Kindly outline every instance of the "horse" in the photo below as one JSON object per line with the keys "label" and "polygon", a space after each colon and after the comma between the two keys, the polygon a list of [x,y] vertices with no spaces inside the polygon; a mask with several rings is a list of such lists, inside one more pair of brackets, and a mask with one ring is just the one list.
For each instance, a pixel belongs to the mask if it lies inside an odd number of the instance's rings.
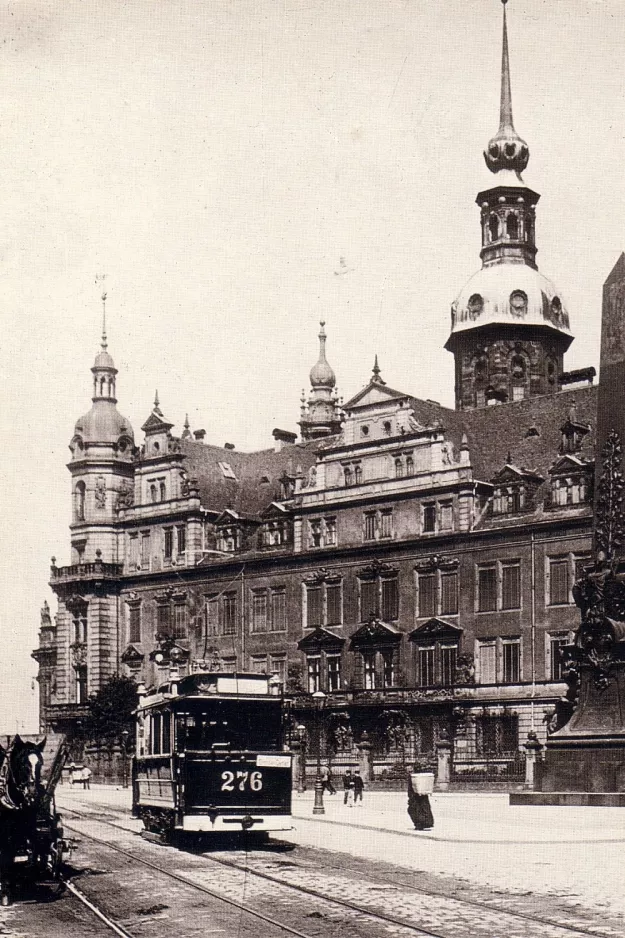
{"label": "horse", "polygon": [[9,905],[13,882],[13,868],[16,855],[25,852],[32,861],[41,863],[42,858],[37,855],[37,811],[45,790],[41,781],[41,775],[45,738],[38,744],[27,741],[16,735],[8,749],[2,749],[0,756],[0,905]]}

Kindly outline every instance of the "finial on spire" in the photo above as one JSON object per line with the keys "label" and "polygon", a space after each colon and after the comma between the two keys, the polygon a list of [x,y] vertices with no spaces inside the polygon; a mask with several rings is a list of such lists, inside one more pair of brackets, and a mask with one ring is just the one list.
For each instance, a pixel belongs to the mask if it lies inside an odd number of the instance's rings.
{"label": "finial on spire", "polygon": [[103,292],[101,297],[102,301],[103,308],[102,321],[102,333],[101,346],[103,350],[107,349],[106,317],[106,305],[107,293]]}
{"label": "finial on spire", "polygon": [[160,403],[159,399],[158,390],[156,390],[155,393],[154,405],[153,409],[155,413],[161,414],[160,407]]}
{"label": "finial on spire", "polygon": [[385,384],[385,381],[381,377],[381,370],[379,366],[377,353],[375,356],[374,365],[372,370],[373,374],[372,381],[374,383],[381,384]]}
{"label": "finial on spire", "polygon": [[189,439],[191,436],[189,418],[188,419],[188,413],[185,415],[185,419],[183,427],[182,439]]}
{"label": "finial on spire", "polygon": [[509,169],[519,174],[526,168],[529,158],[529,149],[525,141],[520,138],[513,125],[509,56],[506,8],[507,0],[502,0],[503,8],[503,27],[501,73],[500,112],[500,120],[498,132],[490,141],[484,155],[488,167],[491,172],[496,173],[503,169]]}

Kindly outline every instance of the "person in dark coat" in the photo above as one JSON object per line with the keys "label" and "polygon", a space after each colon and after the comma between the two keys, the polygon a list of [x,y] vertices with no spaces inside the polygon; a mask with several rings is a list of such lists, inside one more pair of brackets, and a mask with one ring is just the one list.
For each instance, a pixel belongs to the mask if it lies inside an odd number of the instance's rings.
{"label": "person in dark coat", "polygon": [[358,802],[362,804],[364,784],[364,781],[360,773],[359,769],[356,769],[354,773],[353,779],[354,787],[354,803]]}
{"label": "person in dark coat", "polygon": [[[433,827],[434,821],[428,794],[418,794],[413,790],[412,777],[409,773],[408,780],[408,803],[407,810],[410,818],[416,830],[428,830]],[[412,772],[419,772],[428,771],[428,765],[423,762],[416,762]]]}
{"label": "person in dark coat", "polygon": [[345,805],[353,806],[354,790],[354,780],[350,769],[347,769],[343,776],[344,802]]}

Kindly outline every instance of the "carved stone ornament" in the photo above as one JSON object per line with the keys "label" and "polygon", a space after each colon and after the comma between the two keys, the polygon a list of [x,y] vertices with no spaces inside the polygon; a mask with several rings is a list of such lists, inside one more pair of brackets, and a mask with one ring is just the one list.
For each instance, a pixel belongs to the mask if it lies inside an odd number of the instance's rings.
{"label": "carved stone ornament", "polygon": [[373,562],[362,568],[358,572],[358,576],[361,578],[374,578],[381,575],[396,575],[398,572],[398,568],[374,559]]}
{"label": "carved stone ornament", "polygon": [[624,481],[621,467],[622,449],[620,437],[613,429],[608,436],[602,452],[602,472],[598,485],[595,524],[595,563],[573,587],[573,596],[580,610],[582,622],[577,632],[571,654],[571,681],[576,677],[578,665],[589,667],[592,671],[595,684],[598,689],[606,689],[609,683],[609,674],[616,660],[614,644],[625,641],[625,581],[621,575],[617,575],[618,557],[617,552],[622,542],[625,525],[623,510]]}
{"label": "carved stone ornament", "polygon": [[127,482],[124,486],[117,494],[116,507],[119,510],[127,509],[132,507],[134,503],[134,488],[132,483]]}
{"label": "carved stone ornament", "polygon": [[97,509],[102,510],[106,508],[106,482],[104,476],[98,476],[96,480],[95,495],[95,505]]}
{"label": "carved stone ornament", "polygon": [[433,572],[439,569],[449,571],[458,569],[459,565],[459,559],[451,557],[442,557],[435,554],[417,561],[415,564],[415,571],[422,573]]}
{"label": "carved stone ornament", "polygon": [[83,642],[75,642],[70,647],[72,664],[74,668],[83,667],[87,662],[87,644]]}

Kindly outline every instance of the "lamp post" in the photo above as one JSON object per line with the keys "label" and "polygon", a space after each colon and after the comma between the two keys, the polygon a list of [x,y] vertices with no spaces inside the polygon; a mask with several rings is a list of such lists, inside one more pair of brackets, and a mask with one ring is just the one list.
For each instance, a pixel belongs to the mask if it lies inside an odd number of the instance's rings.
{"label": "lamp post", "polygon": [[323,787],[321,775],[321,713],[324,707],[326,699],[326,695],[323,691],[319,690],[312,694],[316,712],[315,717],[316,730],[317,758],[315,785],[314,787],[315,793],[313,812],[314,815],[325,814],[325,810],[323,802]]}
{"label": "lamp post", "polygon": [[128,730],[124,729],[121,733],[122,745],[123,775],[123,779],[122,783],[124,789],[128,787],[128,742],[130,734]]}
{"label": "lamp post", "polygon": [[303,724],[299,724],[296,728],[297,737],[299,744],[299,755],[298,793],[303,793],[306,789],[306,728]]}

